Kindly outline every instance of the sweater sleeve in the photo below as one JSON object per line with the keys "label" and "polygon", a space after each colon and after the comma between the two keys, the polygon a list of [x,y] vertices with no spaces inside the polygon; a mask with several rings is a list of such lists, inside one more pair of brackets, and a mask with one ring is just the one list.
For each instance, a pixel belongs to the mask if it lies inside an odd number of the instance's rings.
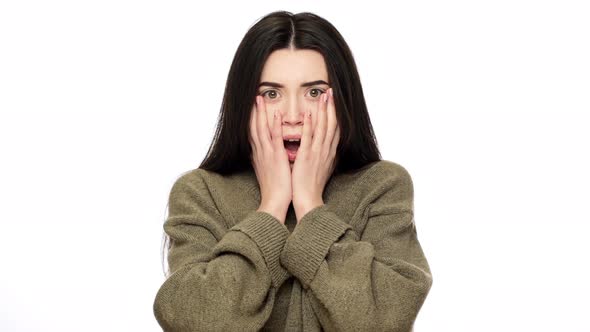
{"label": "sweater sleeve", "polygon": [[367,206],[367,223],[361,237],[326,204],[316,207],[303,216],[296,228],[288,238],[280,258],[281,262],[302,284],[305,296],[325,331],[412,331],[415,319],[430,289],[432,282],[430,269],[418,240],[413,215],[413,186],[409,173],[404,168],[387,176],[383,184],[379,183],[377,197]]}
{"label": "sweater sleeve", "polygon": [[170,274],[158,290],[153,305],[154,314],[163,331],[257,331],[262,328],[271,314],[277,290],[291,274],[279,264],[279,254],[290,231],[273,216],[263,211],[253,211],[232,228],[227,228],[203,180],[197,175],[190,173],[179,178],[172,187],[169,199],[169,213],[163,228],[172,241],[168,254]]}

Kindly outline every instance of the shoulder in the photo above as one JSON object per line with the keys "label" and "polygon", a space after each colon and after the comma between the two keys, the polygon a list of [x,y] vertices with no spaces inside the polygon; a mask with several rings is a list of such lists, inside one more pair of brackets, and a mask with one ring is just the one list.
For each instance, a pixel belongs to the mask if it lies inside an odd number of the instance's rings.
{"label": "shoulder", "polygon": [[[408,170],[399,163],[387,160],[380,160],[368,164],[351,173],[340,174],[335,180],[333,185],[339,191],[351,190],[366,193],[373,192],[377,189],[389,185],[404,183],[411,185],[412,179]],[[364,196],[362,193],[360,196]]]}
{"label": "shoulder", "polygon": [[192,196],[194,199],[195,194],[201,197],[211,194],[209,192],[209,184],[212,178],[214,178],[216,173],[207,171],[199,168],[195,168],[183,172],[177,175],[175,180],[173,182],[170,191],[171,198],[185,196]]}
{"label": "shoulder", "polygon": [[381,191],[391,189],[391,187],[413,187],[412,178],[408,169],[399,163],[387,160],[380,160],[370,165],[358,178],[358,183],[370,187],[370,191]]}
{"label": "shoulder", "polygon": [[256,205],[256,200],[259,196],[257,182],[254,172],[246,171],[225,175],[212,171],[200,168],[196,168],[181,173],[174,182],[171,191],[173,195],[176,193],[186,196],[188,195],[202,203],[206,202],[215,205],[222,213],[226,210],[240,209],[244,207],[244,203],[247,207]]}
{"label": "shoulder", "polygon": [[357,232],[362,233],[368,219],[373,216],[404,211],[411,211],[413,207],[413,188],[412,179],[407,168],[399,163],[387,160],[381,160],[370,163],[353,173],[340,174],[330,185],[325,201],[335,213],[344,220],[348,220]]}
{"label": "shoulder", "polygon": [[413,200],[414,192],[413,180],[407,168],[397,162],[386,160],[382,160],[377,162],[364,174],[362,184],[366,186],[366,203],[373,205],[378,205],[384,203],[389,205],[394,202],[399,202],[404,201],[411,204]]}
{"label": "shoulder", "polygon": [[375,215],[405,211],[411,212],[413,208],[414,190],[412,178],[407,168],[396,162],[386,160],[382,160],[372,167],[370,173],[366,176],[376,185],[371,189],[369,201],[371,208],[370,215]]}
{"label": "shoulder", "polygon": [[399,178],[400,179],[411,180],[410,174],[406,167],[403,166],[399,163],[387,160],[381,160],[376,162],[370,169],[370,176],[377,177]]}
{"label": "shoulder", "polygon": [[217,182],[226,181],[230,179],[230,177],[221,175],[221,174],[211,171],[200,168],[194,168],[178,174],[173,186],[192,185],[205,185]]}
{"label": "shoulder", "polygon": [[361,210],[365,208],[369,205],[383,198],[389,199],[393,195],[395,200],[404,197],[409,197],[413,195],[413,186],[412,179],[408,170],[399,163],[387,160],[380,160],[371,163],[352,173],[348,174],[343,174],[333,181],[329,186],[327,195],[332,203],[336,205],[338,209],[346,209],[355,206]]}
{"label": "shoulder", "polygon": [[173,183],[172,188],[182,187],[188,185],[200,183],[203,181],[202,170],[197,168],[195,169],[191,169],[183,172],[179,174],[177,174],[176,178]]}

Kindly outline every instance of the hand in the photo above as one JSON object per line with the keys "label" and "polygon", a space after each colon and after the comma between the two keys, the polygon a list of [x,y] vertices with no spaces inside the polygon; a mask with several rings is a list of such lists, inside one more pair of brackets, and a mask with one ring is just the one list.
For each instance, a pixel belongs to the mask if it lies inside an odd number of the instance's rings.
{"label": "hand", "polygon": [[292,199],[291,180],[291,171],[287,151],[285,150],[282,133],[281,119],[280,112],[275,112],[275,116],[273,120],[272,128],[269,129],[268,124],[265,104],[262,97],[256,95],[256,103],[251,112],[250,119],[250,130],[249,141],[252,148],[251,160],[253,165],[260,188],[261,196],[261,204],[257,211],[263,211],[271,214],[284,224],[289,205]]}
{"label": "hand", "polygon": [[[305,116],[301,141],[293,167],[291,175],[293,192],[293,203],[298,223],[307,212],[316,207],[324,204],[322,196],[325,185],[336,167],[336,152],[340,137],[340,130],[337,123],[335,105],[333,101],[332,87],[327,92],[321,95],[317,113],[317,124],[313,132],[313,141],[312,137],[312,126],[310,113]],[[327,101],[322,100],[327,97]]]}

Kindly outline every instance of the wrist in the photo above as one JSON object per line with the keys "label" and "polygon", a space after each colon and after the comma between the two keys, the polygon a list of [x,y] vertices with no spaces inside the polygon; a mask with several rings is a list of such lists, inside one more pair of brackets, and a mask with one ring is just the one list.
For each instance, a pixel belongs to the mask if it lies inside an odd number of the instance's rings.
{"label": "wrist", "polygon": [[294,208],[297,220],[297,223],[310,211],[315,208],[319,206],[324,205],[324,203],[322,199],[318,199],[320,200],[313,200],[308,202],[304,202],[300,204],[294,205]]}
{"label": "wrist", "polygon": [[287,212],[286,210],[282,208],[272,207],[273,206],[260,205],[260,207],[256,210],[260,212],[265,212],[269,214],[270,214],[277,219],[283,224],[285,223],[286,216]]}

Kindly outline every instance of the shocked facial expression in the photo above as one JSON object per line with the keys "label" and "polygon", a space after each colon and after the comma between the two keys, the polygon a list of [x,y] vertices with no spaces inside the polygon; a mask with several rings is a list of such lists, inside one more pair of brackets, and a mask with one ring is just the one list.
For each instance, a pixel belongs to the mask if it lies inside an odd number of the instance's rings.
{"label": "shocked facial expression", "polygon": [[[298,139],[302,136],[304,115],[311,110],[312,116],[312,133],[315,128],[317,111],[320,100],[320,95],[325,92],[330,86],[324,58],[321,53],[314,50],[304,49],[281,49],[272,52],[266,61],[263,68],[257,92],[263,97],[266,108],[267,119],[269,128],[272,128],[275,112],[280,112],[282,120],[282,131],[283,139],[293,138]],[[288,154],[290,163],[292,169],[296,154],[297,142],[292,143],[285,143],[285,147],[293,151]]]}

